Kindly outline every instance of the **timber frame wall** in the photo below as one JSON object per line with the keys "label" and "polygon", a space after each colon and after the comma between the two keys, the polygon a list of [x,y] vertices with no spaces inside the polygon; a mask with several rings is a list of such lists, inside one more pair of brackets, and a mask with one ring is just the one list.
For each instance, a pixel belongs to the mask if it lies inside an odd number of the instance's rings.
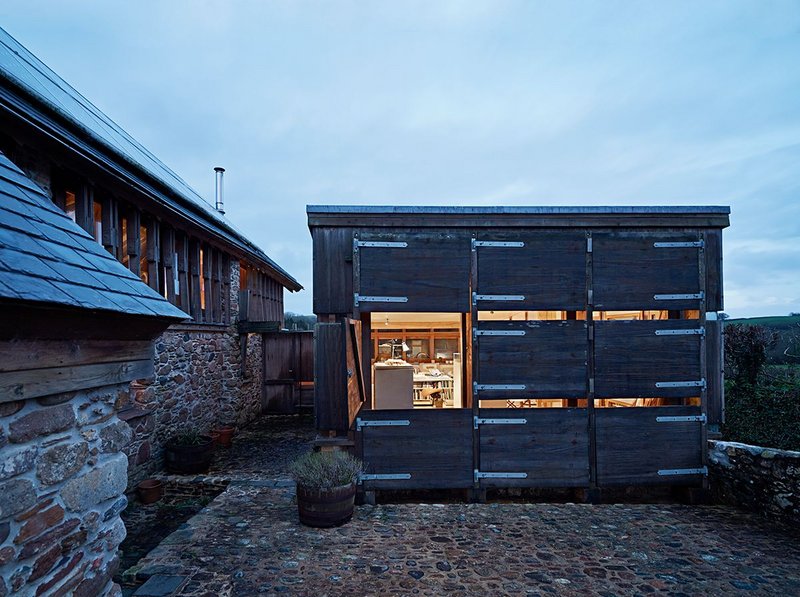
{"label": "timber frame wall", "polygon": [[[395,488],[529,486],[598,486],[668,482],[692,485],[704,467],[707,426],[718,426],[723,418],[721,330],[716,314],[723,309],[721,232],[729,223],[728,207],[478,208],[307,207],[314,252],[314,311],[317,316],[315,367],[317,429],[322,436],[349,435],[378,476],[365,485],[368,489]],[[465,409],[370,411],[371,366],[370,315],[372,311],[463,313],[466,317],[462,331],[465,341]],[[507,309],[585,311],[586,320],[478,322],[477,311]],[[496,386],[516,385],[520,398],[569,398],[570,408],[499,409],[482,407],[481,400],[509,397],[509,391]],[[669,310],[669,321],[599,321],[597,311]],[[660,397],[673,406],[595,409],[595,399]],[[516,425],[480,425],[480,421],[502,418],[517,412]],[[499,330],[512,338],[472,338],[473,331]],[[521,471],[496,481],[510,468]],[[396,475],[409,474],[411,480],[397,480]]]}

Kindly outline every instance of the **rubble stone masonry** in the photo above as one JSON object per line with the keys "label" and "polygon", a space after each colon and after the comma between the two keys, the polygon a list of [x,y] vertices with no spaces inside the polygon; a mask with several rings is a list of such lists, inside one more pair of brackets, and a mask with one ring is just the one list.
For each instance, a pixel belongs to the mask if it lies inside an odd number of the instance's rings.
{"label": "rubble stone masonry", "polygon": [[231,264],[230,325],[173,325],[155,341],[155,377],[150,380],[142,380],[132,385],[129,398],[120,415],[131,426],[133,439],[125,451],[129,458],[129,488],[151,475],[162,470],[164,445],[174,435],[190,428],[206,434],[214,427],[225,424],[240,426],[252,421],[260,412],[262,380],[261,353],[261,336],[253,333],[248,336],[246,358],[242,364],[240,336],[237,332],[239,275],[238,261]]}
{"label": "rubble stone masonry", "polygon": [[119,514],[126,507],[127,459],[122,450],[131,438],[130,427],[116,416],[116,406],[128,395],[128,384],[123,384],[0,404],[0,530],[0,597],[12,594],[57,596],[71,594],[78,596],[119,595],[121,589],[111,581],[118,565],[116,551],[125,536],[125,528]]}
{"label": "rubble stone masonry", "polygon": [[767,517],[794,525],[800,525],[800,452],[773,449],[732,442],[709,441],[709,472],[711,487],[715,500],[726,504],[738,506],[761,513]]}

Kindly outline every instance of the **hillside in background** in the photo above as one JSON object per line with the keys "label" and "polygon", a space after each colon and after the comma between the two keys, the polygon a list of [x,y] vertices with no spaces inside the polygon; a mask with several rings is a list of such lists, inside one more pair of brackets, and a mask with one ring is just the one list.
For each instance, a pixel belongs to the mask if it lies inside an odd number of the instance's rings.
{"label": "hillside in background", "polygon": [[787,364],[791,363],[800,364],[800,313],[787,316],[776,316],[734,319],[725,320],[725,325],[739,324],[750,325],[761,325],[777,332],[780,337],[778,344],[767,351],[770,364]]}

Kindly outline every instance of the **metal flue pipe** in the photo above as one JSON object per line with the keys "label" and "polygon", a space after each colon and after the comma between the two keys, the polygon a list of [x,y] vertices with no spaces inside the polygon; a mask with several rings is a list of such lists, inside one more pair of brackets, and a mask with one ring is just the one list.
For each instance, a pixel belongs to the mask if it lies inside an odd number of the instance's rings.
{"label": "metal flue pipe", "polygon": [[215,209],[221,214],[225,215],[224,204],[224,192],[223,177],[225,169],[221,167],[214,167],[216,181],[215,200]]}

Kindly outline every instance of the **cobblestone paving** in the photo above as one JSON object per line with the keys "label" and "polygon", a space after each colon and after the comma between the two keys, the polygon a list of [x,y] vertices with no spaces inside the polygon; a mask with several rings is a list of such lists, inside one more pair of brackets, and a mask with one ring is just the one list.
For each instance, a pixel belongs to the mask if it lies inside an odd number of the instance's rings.
{"label": "cobblestone paving", "polygon": [[581,595],[800,595],[800,543],[797,531],[776,527],[754,516],[727,507],[663,505],[484,504],[401,504],[357,507],[353,521],[339,529],[317,530],[299,526],[291,485],[280,487],[232,486],[140,563],[140,579],[153,575],[156,582],[179,580],[181,586],[170,594],[183,596],[252,595],[277,593],[299,595]]}
{"label": "cobblestone paving", "polygon": [[248,426],[238,431],[234,437],[231,448],[216,448],[208,475],[233,479],[288,479],[288,465],[300,454],[309,450],[316,434],[313,425],[313,415],[273,415],[260,417]]}

